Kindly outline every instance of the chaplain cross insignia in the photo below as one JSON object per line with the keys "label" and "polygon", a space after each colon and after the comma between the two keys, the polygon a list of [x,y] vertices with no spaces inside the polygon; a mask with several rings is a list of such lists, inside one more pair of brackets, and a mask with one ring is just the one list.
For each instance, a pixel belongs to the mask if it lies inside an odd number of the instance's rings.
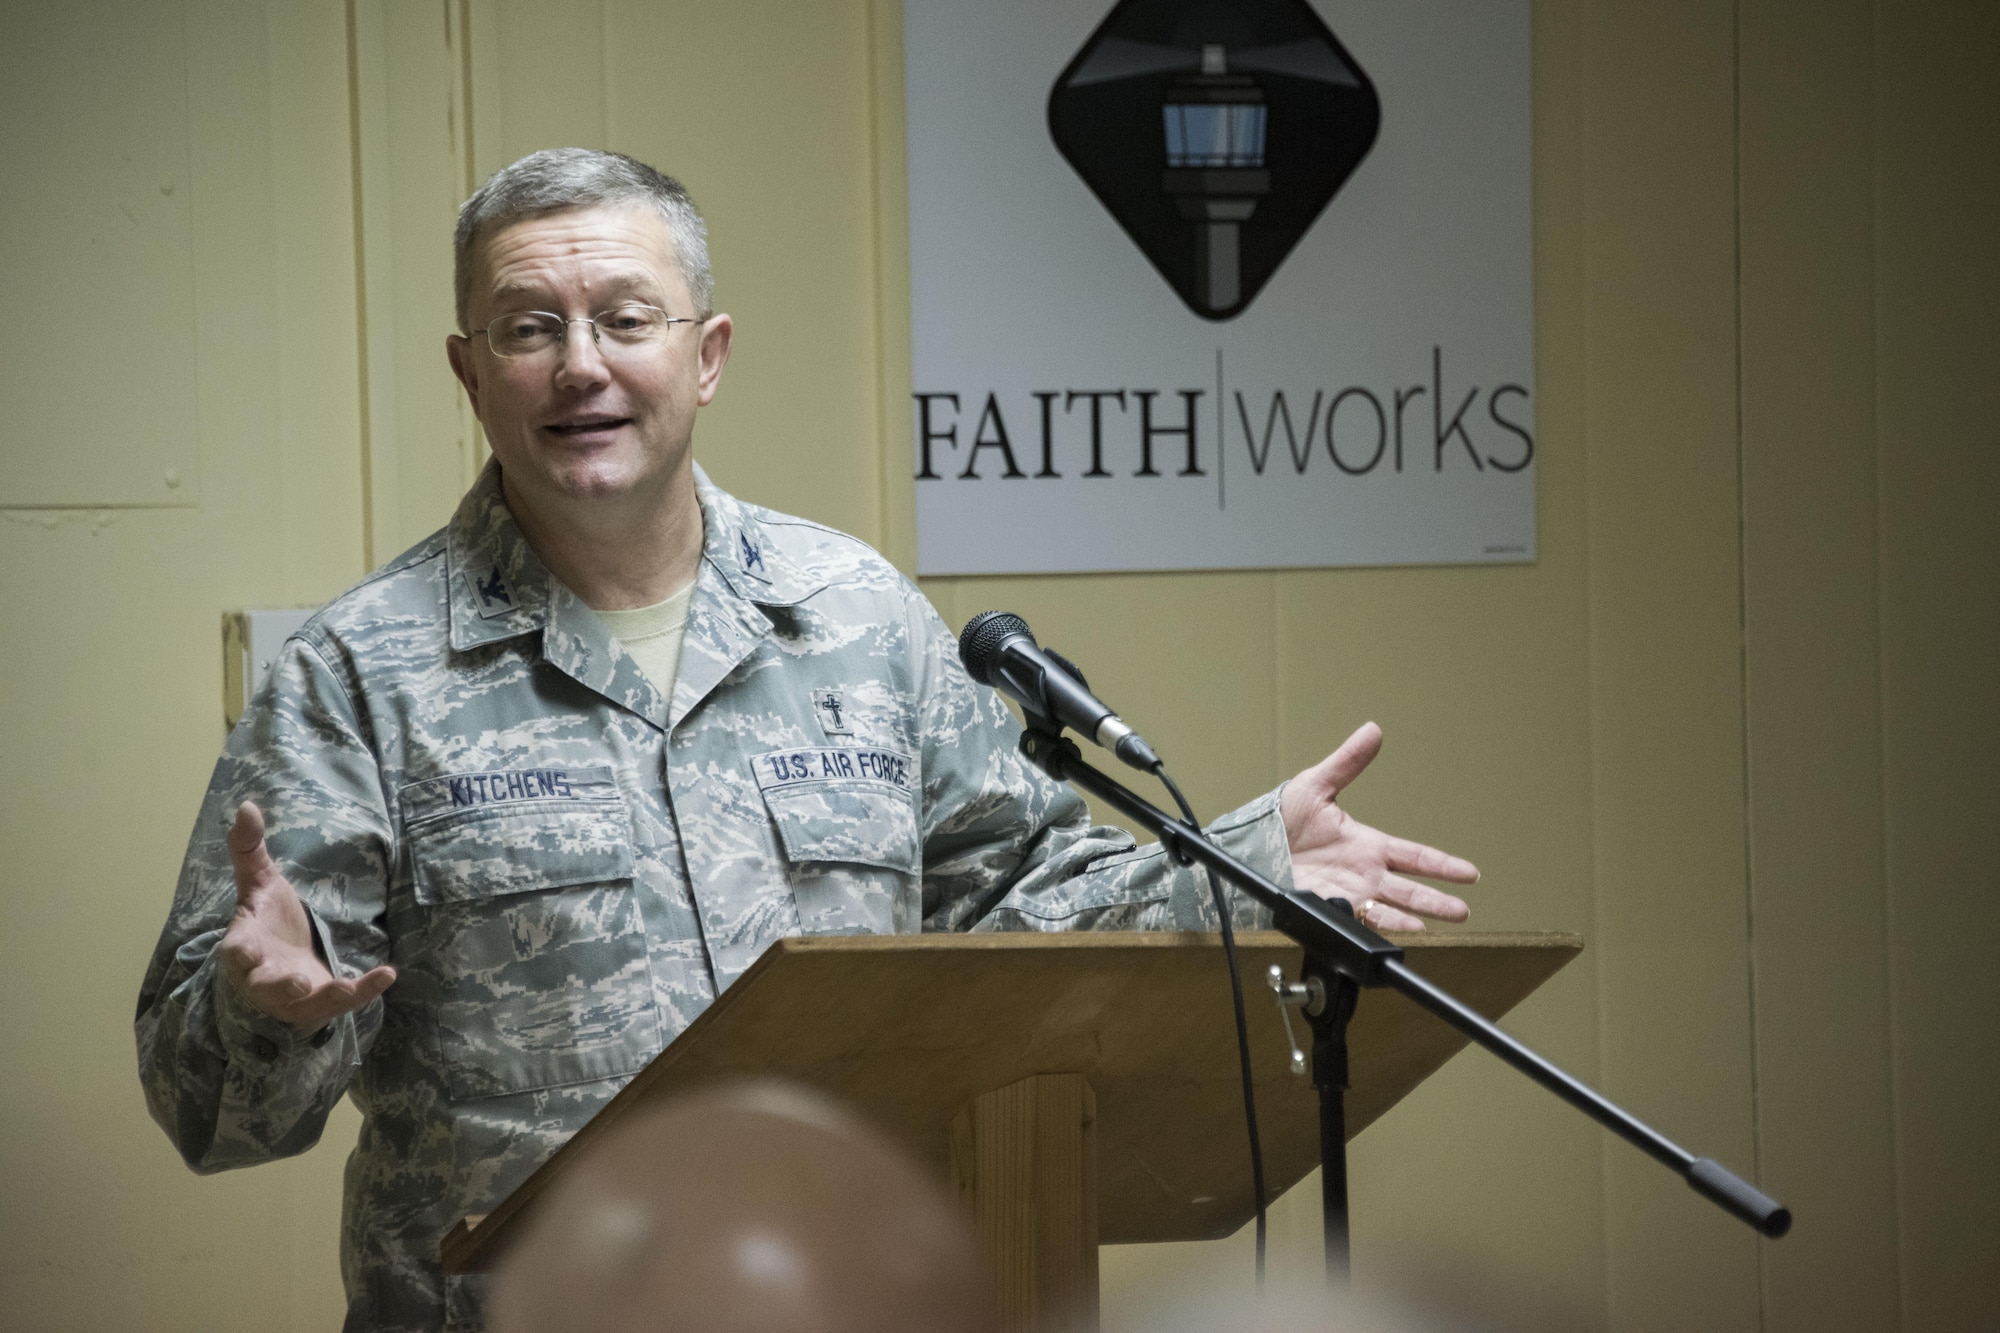
{"label": "chaplain cross insignia", "polygon": [[844,690],[823,688],[812,691],[813,705],[823,730],[828,737],[854,735],[849,721],[847,701]]}

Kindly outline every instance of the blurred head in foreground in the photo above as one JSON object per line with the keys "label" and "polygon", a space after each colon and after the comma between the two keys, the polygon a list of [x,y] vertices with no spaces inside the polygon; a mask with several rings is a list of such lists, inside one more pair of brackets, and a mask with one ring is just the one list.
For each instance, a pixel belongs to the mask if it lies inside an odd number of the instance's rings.
{"label": "blurred head in foreground", "polygon": [[536,1212],[495,1273],[490,1310],[492,1333],[648,1333],[653,1330],[764,1331],[771,1333],[954,1333],[997,1329],[992,1283],[972,1230],[943,1189],[902,1151],[820,1095],[764,1082],[699,1093],[624,1119],[586,1150]]}

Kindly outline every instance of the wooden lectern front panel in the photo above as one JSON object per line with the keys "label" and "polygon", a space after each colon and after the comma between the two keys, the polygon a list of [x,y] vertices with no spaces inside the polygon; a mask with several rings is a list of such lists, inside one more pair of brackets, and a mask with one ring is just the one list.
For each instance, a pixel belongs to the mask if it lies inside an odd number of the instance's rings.
{"label": "wooden lectern front panel", "polygon": [[[1253,1212],[1228,974],[1217,936],[1159,932],[808,937],[779,940],[561,1151],[474,1231],[462,1229],[444,1242],[448,1270],[483,1267],[519,1215],[580,1147],[624,1113],[658,1098],[721,1080],[759,1076],[795,1079],[846,1100],[947,1176],[954,1116],[977,1098],[1039,1074],[1080,1074],[1095,1092],[1099,1236],[1104,1243],[1202,1239],[1232,1234]],[[1250,931],[1239,938],[1267,1177],[1274,1197],[1316,1168],[1318,1157],[1317,1103],[1308,1079],[1292,1077],[1279,1015],[1261,980],[1272,962],[1296,978],[1301,950],[1280,934]],[[1351,1026],[1347,1133],[1359,1133],[1466,1044],[1461,1035],[1391,991],[1366,990]],[[1403,938],[1410,966],[1493,1019],[1503,1014],[1581,951],[1576,935],[1486,935],[1440,932]]]}
{"label": "wooden lectern front panel", "polygon": [[952,1174],[957,1191],[973,1218],[994,1266],[1003,1328],[1010,1333],[1085,1333],[1098,1327],[1098,1246],[1096,1110],[1090,1083],[1080,1074],[1035,1075],[975,1098],[958,1112],[951,1125]]}

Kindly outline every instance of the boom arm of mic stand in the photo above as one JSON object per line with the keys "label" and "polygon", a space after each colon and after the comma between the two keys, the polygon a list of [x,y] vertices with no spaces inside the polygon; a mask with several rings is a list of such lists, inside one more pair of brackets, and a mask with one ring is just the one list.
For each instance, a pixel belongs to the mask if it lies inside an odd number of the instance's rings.
{"label": "boom arm of mic stand", "polygon": [[1290,893],[1208,840],[1201,830],[1165,812],[1084,761],[1072,741],[1031,727],[1020,740],[1023,754],[1058,781],[1066,781],[1099,798],[1150,830],[1182,857],[1209,866],[1273,911],[1276,927],[1362,986],[1393,988],[1658,1161],[1682,1175],[1691,1188],[1768,1237],[1781,1237],[1791,1228],[1791,1211],[1711,1159],[1699,1158],[1495,1026],[1482,1015],[1406,967],[1402,949],[1314,895]]}

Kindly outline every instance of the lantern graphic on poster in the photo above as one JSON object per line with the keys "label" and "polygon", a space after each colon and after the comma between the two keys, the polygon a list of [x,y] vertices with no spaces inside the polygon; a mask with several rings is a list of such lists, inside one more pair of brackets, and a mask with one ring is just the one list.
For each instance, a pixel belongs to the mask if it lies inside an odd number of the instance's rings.
{"label": "lantern graphic on poster", "polygon": [[1121,0],[1058,78],[1048,100],[1048,127],[1059,151],[1193,312],[1211,321],[1230,319],[1244,310],[1365,157],[1380,125],[1379,101],[1371,82],[1305,0]]}
{"label": "lantern graphic on poster", "polygon": [[1270,172],[1265,168],[1264,151],[1267,110],[1261,88],[1249,76],[1228,73],[1226,47],[1213,43],[1202,48],[1200,73],[1174,78],[1162,107],[1166,157],[1161,189],[1174,200],[1180,215],[1195,226],[1195,302],[1211,313],[1232,309],[1241,303],[1241,228],[1254,214],[1259,199],[1270,192]]}

